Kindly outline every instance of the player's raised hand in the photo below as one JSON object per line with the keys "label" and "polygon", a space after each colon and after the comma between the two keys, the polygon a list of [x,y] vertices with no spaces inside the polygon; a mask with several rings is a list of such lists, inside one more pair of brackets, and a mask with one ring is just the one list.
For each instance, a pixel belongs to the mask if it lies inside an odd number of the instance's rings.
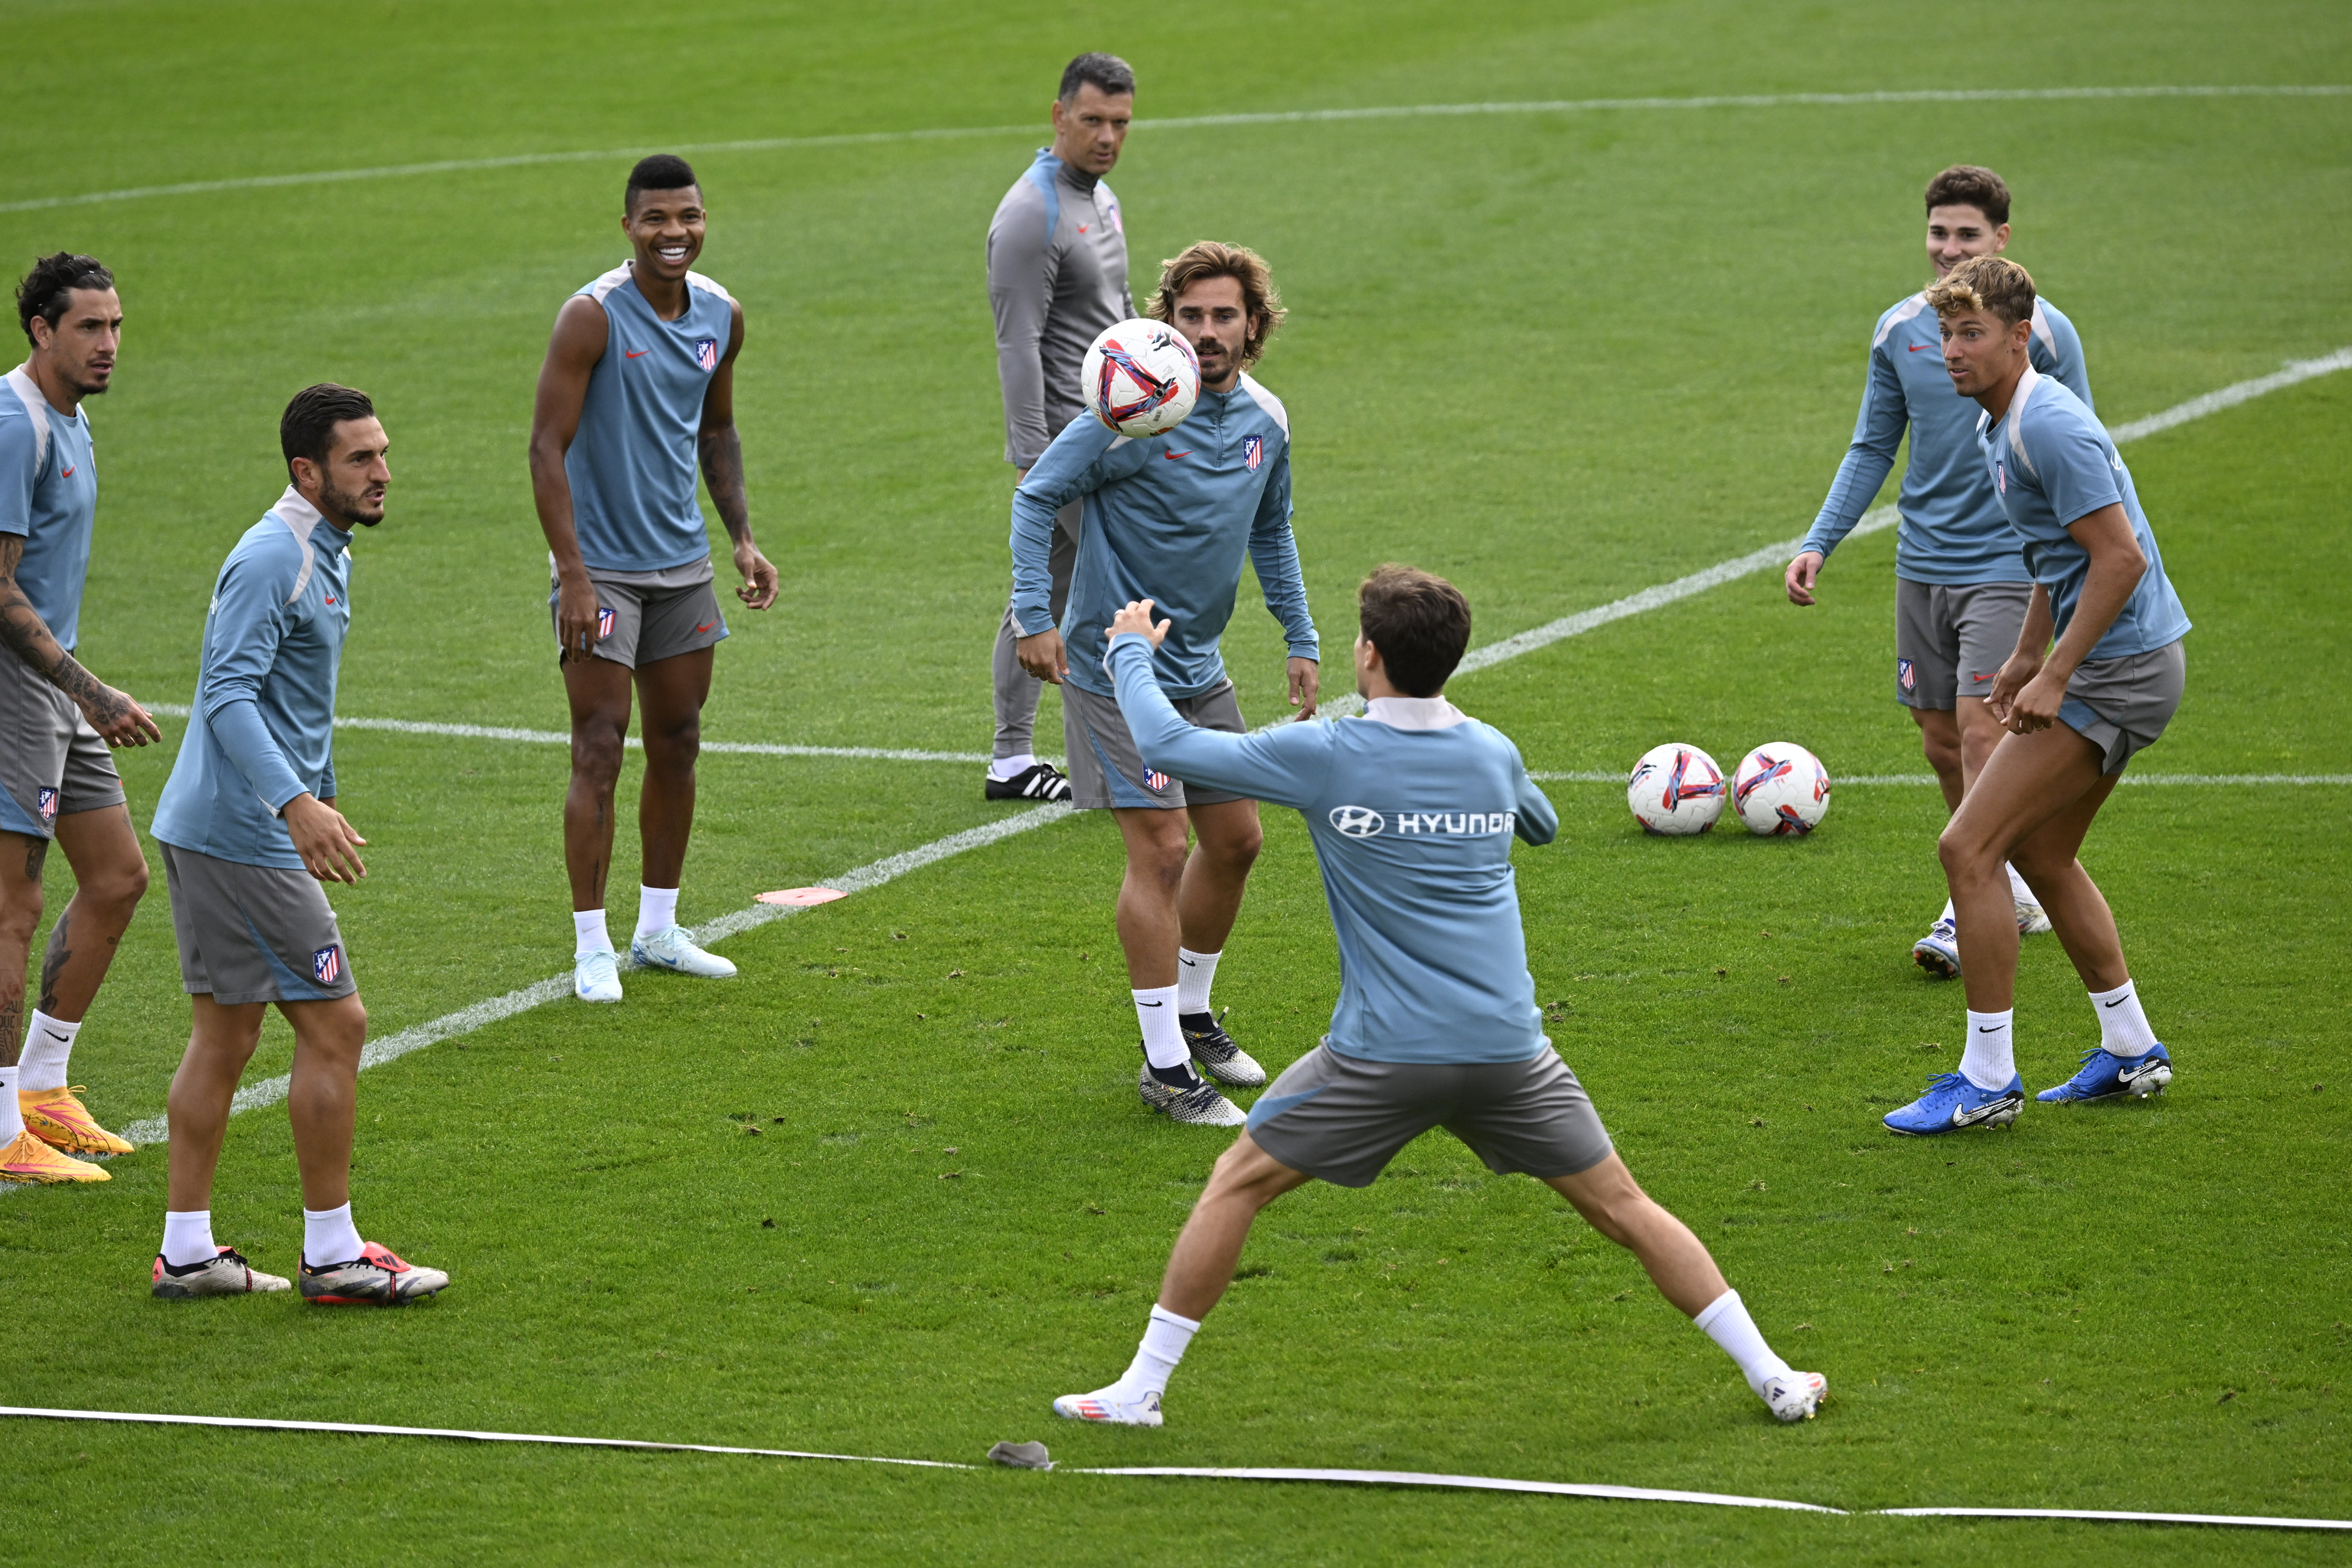
{"label": "player's raised hand", "polygon": [[1791,560],[1785,571],[1784,584],[1790,602],[1800,606],[1811,606],[1815,602],[1813,591],[1824,558],[1820,552],[1803,551]]}
{"label": "player's raised hand", "polygon": [[282,811],[293,845],[309,873],[320,880],[355,883],[367,874],[356,849],[366,842],[331,805],[305,793],[289,801]]}
{"label": "player's raised hand", "polygon": [[1295,718],[1301,721],[1309,720],[1316,716],[1319,689],[1319,664],[1313,659],[1294,656],[1288,658],[1286,670],[1289,701],[1292,706],[1300,710]]}
{"label": "player's raised hand", "polygon": [[1156,605],[1152,599],[1130,602],[1115,615],[1107,632],[1111,638],[1129,632],[1146,636],[1156,649],[1160,646],[1172,625],[1172,621],[1163,620],[1154,624],[1151,616]]}
{"label": "player's raised hand", "polygon": [[778,595],[780,585],[778,571],[751,542],[746,540],[736,544],[733,550],[734,563],[744,579],[744,584],[736,590],[737,596],[751,610],[764,610],[772,606]]}
{"label": "player's raised hand", "polygon": [[596,640],[599,613],[596,592],[583,571],[559,578],[557,615],[560,661],[581,662],[590,657]]}

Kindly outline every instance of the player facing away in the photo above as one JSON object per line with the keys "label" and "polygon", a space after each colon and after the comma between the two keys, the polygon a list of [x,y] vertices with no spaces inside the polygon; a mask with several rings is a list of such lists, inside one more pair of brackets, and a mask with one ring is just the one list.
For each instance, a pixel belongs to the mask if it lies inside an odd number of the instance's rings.
{"label": "player facing away", "polygon": [[[1063,686],[1065,735],[1076,806],[1113,811],[1127,851],[1117,915],[1145,1053],[1138,1084],[1144,1105],[1185,1123],[1239,1125],[1244,1114],[1193,1070],[1194,1061],[1228,1086],[1263,1085],[1264,1069],[1234,1043],[1211,1008],[1212,982],[1262,840],[1255,803],[1244,794],[1162,771],[1140,759],[1102,661],[1110,618],[1129,601],[1152,596],[1181,618],[1154,655],[1156,673],[1187,723],[1239,734],[1246,729],[1219,650],[1245,553],[1287,642],[1287,695],[1303,720],[1315,713],[1319,651],[1292,532],[1288,420],[1282,402],[1247,374],[1284,314],[1266,263],[1249,249],[1204,240],[1165,263],[1149,312],[1183,334],[1199,358],[1202,395],[1185,422],[1160,436],[1130,440],[1091,417],[1068,424],[1015,491],[1013,504],[1014,616],[1024,668]],[[1059,511],[1076,501],[1084,521],[1067,607],[1057,627],[1049,607],[1049,559]],[[1198,841],[1187,855],[1187,823]]]}
{"label": "player facing away", "polygon": [[701,977],[732,977],[735,965],[698,947],[676,918],[679,886],[694,815],[700,713],[709,690],[716,643],[730,635],[716,595],[707,526],[696,498],[698,463],[732,543],[740,601],[759,611],[776,600],[779,576],[752,539],[732,396],[732,371],[744,337],[744,312],[721,286],[691,269],[705,243],[706,214],[695,173],[682,158],[658,154],[640,160],[627,178],[623,221],[633,258],[583,287],[560,310],[538,385],[529,453],[534,500],[551,560],[550,604],[572,718],[572,773],[564,807],[564,843],[574,919],[575,994],[585,1002],[620,1002],[623,989],[604,910],[614,831],[614,799],[635,692],[646,762],[639,809],[642,888],[630,955],[636,963]]}
{"label": "player facing away", "polygon": [[[992,219],[987,238],[987,270],[1006,431],[1005,456],[1020,482],[1059,433],[1086,409],[1080,388],[1083,360],[1096,336],[1132,314],[1121,206],[1105,179],[1120,154],[1133,110],[1135,85],[1131,68],[1116,56],[1090,52],[1068,62],[1051,113],[1055,137],[1006,194]],[[1071,786],[1062,772],[1034,756],[1034,723],[1043,687],[1017,658],[1018,629],[1010,603],[997,629],[992,662],[996,728],[984,795],[990,800],[1066,801]],[[1079,539],[1081,504],[1073,500],[1058,512],[1048,552],[1048,611],[1057,624],[1065,610]]]}
{"label": "player facing away", "polygon": [[[0,386],[0,1180],[45,1183],[108,1181],[105,1168],[74,1155],[128,1152],[131,1145],[97,1123],[68,1083],[68,1055],[121,938],[148,885],[149,872],[108,747],[148,744],[161,733],[143,708],[77,662],[79,618],[93,535],[97,485],[90,426],[81,403],[109,388],[124,319],[110,273],[93,258],[60,253],[40,258],[18,288],[18,310],[32,353]],[[37,999],[28,1022],[23,1015],[31,942],[43,910],[42,870],[52,841],[61,847],[78,886],[46,942]]]}
{"label": "player facing away", "polygon": [[1821,1374],[1797,1372],[1773,1352],[1698,1238],[1641,1190],[1611,1144],[1588,1094],[1541,1032],[1510,861],[1511,839],[1550,843],[1558,818],[1507,736],[1455,710],[1442,690],[1467,645],[1471,612],[1454,585],[1424,573],[1388,564],[1361,584],[1354,670],[1369,709],[1363,718],[1236,737],[1187,725],[1160,691],[1150,650],[1170,630],[1148,601],[1126,606],[1113,623],[1109,663],[1135,742],[1150,765],[1301,811],[1314,844],[1339,943],[1342,986],[1327,1037],[1258,1098],[1238,1139],[1222,1156],[1177,1241],[1142,1342],[1126,1374],[1107,1388],[1055,1400],[1055,1412],[1072,1419],[1159,1426],[1166,1383],[1193,1334],[1225,1290],[1256,1213],[1309,1179],[1365,1188],[1411,1140],[1442,1124],[1497,1173],[1528,1173],[1559,1191],[1601,1234],[1633,1251],[1662,1293],[1727,1352],[1778,1419],[1810,1418],[1827,1387]]}
{"label": "player facing away", "polygon": [[2023,267],[1988,255],[1961,263],[1928,293],[1943,335],[1943,358],[1956,389],[1978,404],[1984,461],[2035,580],[2023,628],[1983,702],[2007,731],[1940,837],[1939,851],[1958,917],[1968,1035],[1958,1071],[1936,1079],[1925,1097],[1885,1118],[1895,1132],[1927,1133],[2012,1122],[2022,1104],[2023,1083],[2013,1064],[2012,1006],[2019,940],[2012,921],[1992,918],[2004,907],[2006,858],[2032,887],[2089,993],[2102,1037],[2073,1079],[2037,1095],[2048,1103],[2151,1094],[2170,1083],[2174,1070],[2137,996],[2110,909],[2075,855],[2131,756],[2159,738],[2184,695],[2187,615],[2167,576],[2155,538],[2113,440],[2084,402],[2031,363],[2036,289]]}
{"label": "player facing away", "polygon": [[281,419],[281,446],[292,483],[230,552],[215,584],[189,730],[160,801],[152,833],[161,844],[183,976],[194,1010],[192,1038],[169,1090],[168,1204],[162,1247],[152,1269],[152,1295],[171,1299],[288,1289],[289,1280],[256,1270],[236,1250],[214,1243],[210,1212],[212,1184],[240,1075],[257,1046],[267,1005],[276,1005],[296,1035],[289,1106],[305,1214],[299,1292],[314,1303],[396,1305],[445,1289],[448,1278],[360,1237],[349,1197],[356,1081],[367,1025],[348,952],[320,884],[362,878],[362,838],[340,812],[331,738],[336,678],[351,620],[349,547],[357,529],[380,523],[389,479],[386,437],[367,396],[349,387],[320,384],[296,395]]}
{"label": "player facing away", "polygon": [[[1943,363],[1936,317],[1924,289],[1883,312],[1874,331],[1864,396],[1851,445],[1821,511],[1786,572],[1786,592],[1796,605],[1811,605],[1822,564],[1875,498],[1908,431],[1909,454],[1897,500],[1895,699],[1909,710],[1949,808],[1956,811],[2002,733],[1982,700],[2016,643],[2031,595],[2031,577],[1977,447],[1975,405],[1955,393]],[[1959,164],[1938,173],[1926,188],[1927,254],[1939,279],[1969,257],[2000,254],[2010,239],[2011,193],[1990,169]],[[2078,336],[2062,312],[2040,300],[2030,323],[2029,354],[2037,371],[2066,385],[2088,407],[2092,399]],[[1914,960],[1931,975],[1948,978],[1961,973],[1953,905],[1949,903],[1914,948]],[[2011,916],[2022,933],[2050,929],[2027,883],[2011,869]]]}

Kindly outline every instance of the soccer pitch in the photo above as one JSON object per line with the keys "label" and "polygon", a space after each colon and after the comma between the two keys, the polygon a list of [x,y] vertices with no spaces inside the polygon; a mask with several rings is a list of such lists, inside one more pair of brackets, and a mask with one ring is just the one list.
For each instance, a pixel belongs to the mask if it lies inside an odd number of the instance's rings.
{"label": "soccer pitch", "polygon": [[[1074,1467],[1279,1466],[1424,1471],[1748,1494],[1858,1510],[1942,1505],[2352,1518],[2346,1008],[2327,979],[2351,939],[2349,373],[2317,374],[2133,442],[2125,451],[2194,630],[2186,703],[2134,773],[2209,778],[2119,790],[2084,847],[2181,1078],[2154,1102],[2028,1110],[2013,1131],[1899,1142],[1877,1120],[1956,1058],[1962,1000],[1907,958],[1944,894],[1933,841],[1944,811],[1890,687],[1893,533],[1853,540],[1802,613],[1757,572],[1466,674],[1449,691],[1548,773],[1618,773],[1654,742],[1805,744],[1849,784],[1810,840],[1643,839],[1612,784],[1556,780],[1559,842],[1514,857],[1548,1027],[1643,1184],[1698,1231],[1780,1350],[1832,1384],[1819,1421],[1775,1426],[1714,1348],[1554,1196],[1433,1134],[1365,1193],[1311,1186],[1270,1209],[1150,1433],[1059,1423],[1046,1401],[1117,1374],[1223,1136],[1146,1115],[1111,906],[1121,858],[1108,819],[1061,815],[727,940],[730,985],[636,973],[617,1009],[556,1000],[443,1038],[362,1078],[354,1194],[365,1228],[455,1280],[429,1307],[390,1315],[147,1295],[164,1192],[161,1145],[113,1161],[108,1184],[0,1193],[0,1309],[15,1337],[0,1404],[628,1437],[974,1462],[996,1438],[1041,1438]],[[2081,329],[2100,415],[2116,426],[2352,346],[2352,93],[1864,100],[1871,93],[2352,84],[2352,26],[2340,5],[1204,5],[1094,20],[1066,8],[425,5],[10,4],[0,257],[87,250],[114,267],[130,319],[114,391],[89,405],[104,479],[80,654],[146,700],[185,704],[219,559],[284,486],[275,426],[294,389],[332,378],[370,391],[393,438],[389,518],[356,545],[344,716],[549,732],[565,726],[523,453],[534,377],[562,299],[623,258],[619,184],[636,152],[688,151],[712,212],[703,269],[746,305],[737,395],[755,525],[785,592],[720,648],[707,742],[983,753],[988,638],[1003,603],[1009,492],[981,254],[989,213],[1030,156],[1062,61],[1103,47],[1135,63],[1140,120],[1116,173],[1136,276],[1203,236],[1263,250],[1294,313],[1258,373],[1292,414],[1300,555],[1328,655],[1350,639],[1357,579],[1393,558],[1457,581],[1486,646],[1801,534],[1846,443],[1873,318],[1920,280],[1918,190],[1945,163],[1990,163],[2017,191],[2015,256]],[[216,1542],[244,1556],[594,1560],[1149,1558],[1155,1561],[2341,1561],[2336,1537],[2078,1522],[1840,1517],[1540,1497],[871,1466],[15,1420],[0,1501],[12,1542]],[[559,744],[357,726],[338,735],[336,770],[372,875],[334,900],[379,1041],[541,982],[567,963]],[[680,915],[695,925],[1021,814],[981,800],[976,763],[709,752]],[[1268,809],[1265,849],[1217,981],[1235,1036],[1274,1070],[1313,1047],[1339,986],[1320,885],[1297,816]],[[110,1126],[159,1117],[189,1021],[157,873],[76,1050],[75,1079]],[[283,1110],[234,1121],[214,1204],[218,1239],[289,1272],[302,1226]],[[2098,1031],[2054,940],[2029,940],[2020,969],[2018,1058],[2030,1089],[2061,1080]],[[1253,722],[1279,716],[1282,642],[1246,579],[1225,651]],[[119,757],[142,835],[186,721],[165,719],[166,745]],[[1501,112],[1249,120],[1276,112],[1538,104]],[[274,1017],[248,1082],[286,1072],[291,1038]],[[613,886],[635,876],[632,762]]]}

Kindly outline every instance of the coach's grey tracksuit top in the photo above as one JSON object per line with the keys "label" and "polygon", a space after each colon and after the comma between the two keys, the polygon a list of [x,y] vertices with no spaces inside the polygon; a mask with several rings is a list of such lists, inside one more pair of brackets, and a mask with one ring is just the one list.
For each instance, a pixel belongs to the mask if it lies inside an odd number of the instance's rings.
{"label": "coach's grey tracksuit top", "polygon": [[1109,619],[1129,602],[1150,597],[1173,626],[1155,657],[1160,683],[1175,696],[1199,696],[1225,683],[1219,641],[1233,611],[1244,552],[1254,564],[1268,609],[1283,626],[1291,656],[1319,659],[1319,644],[1308,609],[1292,530],[1286,412],[1275,395],[1244,374],[1229,393],[1202,392],[1191,415],[1171,431],[1138,440],[1118,435],[1091,416],[1068,424],[1017,488],[1013,501],[1013,617],[1024,637],[1051,628],[1049,555],[1057,510],[1083,498],[1080,541],[1063,625],[1071,683],[1107,698],[1115,694],[1101,662]]}
{"label": "coach's grey tracksuit top", "polygon": [[331,731],[340,657],[349,628],[350,533],[333,525],[290,487],[231,551],[217,578],[204,633],[199,677],[190,726],[160,800],[152,831],[159,841],[217,858],[259,866],[302,868],[279,811],[305,791],[323,801],[336,796]]}
{"label": "coach's grey tracksuit top", "polygon": [[1084,409],[1079,383],[1085,355],[1097,335],[1134,313],[1129,292],[1128,259],[1118,202],[1107,184],[1066,165],[1047,149],[1040,149],[1034,163],[1003,197],[992,221],[987,238],[987,268],[1005,418],[1007,461],[1021,468],[1035,465],[1054,437]]}
{"label": "coach's grey tracksuit top", "polygon": [[1507,737],[1436,699],[1378,699],[1364,718],[1282,724],[1244,736],[1197,728],[1179,718],[1156,682],[1147,638],[1126,633],[1109,649],[1120,708],[1145,763],[1177,777],[1300,810],[1314,843],[1340,952],[1341,988],[1327,1042],[1339,1054],[1388,1062],[1467,1063],[1523,1061],[1548,1047],[1529,973],[1510,856],[1513,836],[1538,846],[1555,837],[1559,819]]}

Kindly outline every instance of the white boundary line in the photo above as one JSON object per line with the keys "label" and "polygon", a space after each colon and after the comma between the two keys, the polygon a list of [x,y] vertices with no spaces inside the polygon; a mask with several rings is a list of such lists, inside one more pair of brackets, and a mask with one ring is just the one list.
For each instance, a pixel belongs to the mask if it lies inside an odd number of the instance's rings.
{"label": "white boundary line", "polygon": [[[2352,786],[2352,773],[2308,774],[2263,773],[2260,774],[2126,773],[2119,783],[2128,785],[2188,786]],[[1932,774],[1879,774],[1832,777],[1832,787],[1866,786],[1936,786],[1940,782]],[[1583,770],[1528,773],[1531,779],[1545,782],[1625,785],[1630,783],[1627,773]]]}
{"label": "white boundary line", "polygon": [[[32,1407],[0,1406],[0,1416],[373,1436],[422,1437],[467,1441],[865,1463],[940,1469],[976,1470],[987,1468],[952,1461],[660,1441],[399,1426]],[[1106,1477],[1202,1479],[1426,1488],[1662,1502],[1845,1515],[1850,1511],[1821,1504],[1735,1494],[1434,1473],[1302,1468],[1078,1467],[1061,1473]],[[2352,1531],[2352,1521],[2288,1517],[1958,1507],[1924,1507],[1861,1510],[1865,1515],[2061,1520]]]}
{"label": "white boundary line", "polygon": [[[2352,85],[2232,86],[2145,86],[1970,89],[1632,98],[1396,106],[1227,114],[1136,121],[1135,129],[1169,130],[1471,116],[1688,110],[1892,106],[1942,103],[2259,98],[2333,98],[2352,94]],[[661,150],[691,154],[820,149],[1003,136],[1036,136],[1042,128],[1030,124],[800,136],[607,150],[566,151],[178,183],[0,203],[0,214],[152,198],[610,160],[629,160]]]}

